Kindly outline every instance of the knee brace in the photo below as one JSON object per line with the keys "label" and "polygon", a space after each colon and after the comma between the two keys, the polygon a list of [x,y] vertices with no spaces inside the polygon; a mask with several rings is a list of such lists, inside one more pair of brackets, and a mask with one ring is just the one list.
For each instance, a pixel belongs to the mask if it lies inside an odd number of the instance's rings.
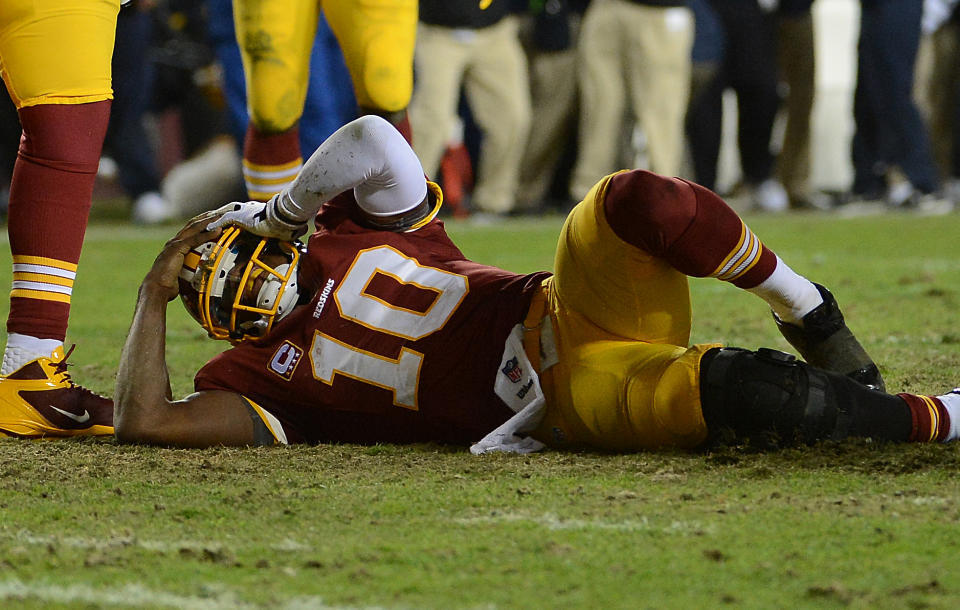
{"label": "knee brace", "polygon": [[851,419],[846,408],[841,406],[830,375],[798,361],[793,355],[763,347],[755,352],[736,348],[720,348],[705,355],[701,367],[701,400],[705,419],[712,438],[722,436],[724,430],[733,432],[737,437],[778,445],[786,445],[798,442],[807,443],[822,439],[840,439],[849,435]]}

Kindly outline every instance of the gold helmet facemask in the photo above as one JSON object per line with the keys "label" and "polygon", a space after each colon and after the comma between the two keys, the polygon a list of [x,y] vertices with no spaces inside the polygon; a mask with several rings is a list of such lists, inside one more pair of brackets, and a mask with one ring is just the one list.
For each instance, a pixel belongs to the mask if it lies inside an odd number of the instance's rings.
{"label": "gold helmet facemask", "polygon": [[304,248],[301,242],[286,242],[271,238],[264,238],[235,227],[227,227],[217,241],[205,242],[187,254],[179,277],[180,295],[187,310],[214,339],[224,339],[234,343],[262,338],[272,329],[273,325],[292,311],[299,301],[297,270]]}

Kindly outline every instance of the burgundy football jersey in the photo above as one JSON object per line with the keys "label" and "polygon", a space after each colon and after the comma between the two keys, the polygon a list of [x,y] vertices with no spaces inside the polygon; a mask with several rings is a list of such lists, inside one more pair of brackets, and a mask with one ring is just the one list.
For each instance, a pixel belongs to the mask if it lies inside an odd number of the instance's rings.
{"label": "burgundy football jersey", "polygon": [[291,442],[439,442],[465,444],[477,441],[514,414],[493,392],[507,334],[522,320],[534,292],[548,273],[521,275],[468,261],[447,235],[439,219],[409,234],[367,229],[351,216],[356,208],[351,197],[341,196],[317,215],[318,231],[309,239],[308,254],[301,262],[300,281],[315,296],[278,323],[263,341],[236,346],[213,359],[199,371],[194,382],[197,390],[226,390],[243,394],[280,419]]}

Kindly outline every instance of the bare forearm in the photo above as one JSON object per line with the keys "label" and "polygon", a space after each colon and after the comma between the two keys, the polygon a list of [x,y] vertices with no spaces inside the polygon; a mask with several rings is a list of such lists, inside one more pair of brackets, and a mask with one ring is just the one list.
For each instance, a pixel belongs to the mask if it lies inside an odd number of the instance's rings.
{"label": "bare forearm", "polygon": [[137,305],[132,325],[122,352],[117,378],[115,397],[115,424],[118,438],[135,436],[137,432],[160,414],[160,410],[168,406],[172,397],[165,357],[165,342],[167,297],[146,283],[140,287]]}

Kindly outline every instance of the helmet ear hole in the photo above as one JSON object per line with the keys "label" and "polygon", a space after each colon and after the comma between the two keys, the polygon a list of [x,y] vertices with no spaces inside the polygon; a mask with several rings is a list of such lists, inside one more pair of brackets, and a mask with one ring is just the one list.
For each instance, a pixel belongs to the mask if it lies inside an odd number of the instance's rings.
{"label": "helmet ear hole", "polygon": [[180,275],[180,295],[186,309],[214,339],[224,339],[236,343],[265,336],[276,322],[288,314],[299,301],[297,278],[300,257],[306,249],[301,242],[288,242],[257,236],[235,227],[228,227],[215,242],[205,242],[186,255]]}

